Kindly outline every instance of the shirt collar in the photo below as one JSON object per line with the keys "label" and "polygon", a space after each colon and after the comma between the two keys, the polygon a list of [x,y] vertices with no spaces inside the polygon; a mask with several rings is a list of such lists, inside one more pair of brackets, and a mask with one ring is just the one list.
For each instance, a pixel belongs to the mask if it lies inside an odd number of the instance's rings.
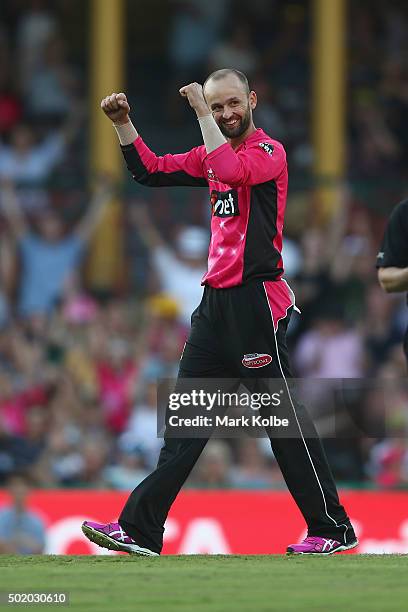
{"label": "shirt collar", "polygon": [[253,132],[234,150],[237,151],[242,150],[240,149],[246,146],[246,145],[254,140],[256,140],[263,134],[264,134],[263,130],[260,128],[256,128],[254,132]]}

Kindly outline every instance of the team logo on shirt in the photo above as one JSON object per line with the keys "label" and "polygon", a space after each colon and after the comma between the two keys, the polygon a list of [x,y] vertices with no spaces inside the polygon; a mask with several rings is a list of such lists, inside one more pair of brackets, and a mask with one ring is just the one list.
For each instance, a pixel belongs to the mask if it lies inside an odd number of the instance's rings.
{"label": "team logo on shirt", "polygon": [[273,144],[269,143],[261,142],[263,143],[259,143],[259,145],[264,151],[270,155],[272,155],[274,150]]}
{"label": "team logo on shirt", "polygon": [[238,195],[236,190],[231,190],[224,192],[213,190],[211,190],[210,200],[212,211],[213,216],[224,217],[239,216]]}
{"label": "team logo on shirt", "polygon": [[214,172],[210,167],[207,171],[208,180],[213,181],[217,181],[219,180],[215,173]]}
{"label": "team logo on shirt", "polygon": [[242,363],[246,368],[258,368],[266,366],[272,362],[272,356],[268,354],[261,353],[255,353],[251,354],[247,354],[243,356]]}

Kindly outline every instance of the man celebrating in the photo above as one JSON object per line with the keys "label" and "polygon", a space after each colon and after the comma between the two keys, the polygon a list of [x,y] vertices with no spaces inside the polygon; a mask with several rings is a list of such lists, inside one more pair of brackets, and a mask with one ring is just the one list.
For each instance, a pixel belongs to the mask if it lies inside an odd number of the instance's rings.
{"label": "man celebrating", "polygon": [[[290,438],[270,436],[272,448],[288,487],[307,523],[308,535],[302,543],[289,545],[288,554],[329,554],[356,547],[357,540],[346,512],[340,504],[331,472],[315,429],[305,409],[293,401],[286,379],[291,377],[285,337],[290,314],[294,306],[294,296],[282,275],[283,266],[281,254],[283,225],[288,180],[286,158],[283,146],[254,125],[252,114],[257,104],[256,92],[250,91],[246,76],[237,70],[226,69],[213,72],[202,86],[195,82],[179,89],[196,113],[205,143],[184,154],[156,156],[144,143],[129,118],[130,107],[124,94],[111,94],[100,105],[116,129],[127,165],[135,180],[147,186],[189,185],[209,187],[212,210],[208,270],[203,278],[204,292],[200,305],[193,313],[191,331],[180,362],[179,378],[240,378],[249,389],[257,379],[281,378],[289,398],[287,414],[298,434]],[[163,543],[164,524],[170,507],[206,444],[206,439],[177,439],[166,436],[157,467],[131,494],[117,522],[103,525],[86,521],[81,528],[87,537],[103,547],[144,555],[160,555]]]}

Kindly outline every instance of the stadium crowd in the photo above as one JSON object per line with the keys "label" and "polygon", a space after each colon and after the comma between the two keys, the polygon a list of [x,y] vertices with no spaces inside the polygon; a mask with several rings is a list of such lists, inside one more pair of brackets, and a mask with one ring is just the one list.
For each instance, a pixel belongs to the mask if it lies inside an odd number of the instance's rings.
{"label": "stadium crowd", "polygon": [[[104,176],[91,194],[87,186],[85,31],[76,31],[81,2],[36,0],[21,2],[5,0],[0,26],[0,486],[14,473],[24,471],[35,486],[133,488],[155,465],[161,442],[156,436],[156,379],[175,376],[191,313],[199,301],[207,248],[209,208],[204,191],[148,191],[126,180],[121,188],[127,254],[124,286],[103,294],[94,290],[85,273],[89,241],[114,188]],[[211,70],[230,64],[246,72],[261,101],[254,120],[275,138],[282,140],[288,152],[290,179],[284,255],[286,274],[303,314],[293,316],[289,335],[296,376],[314,379],[362,379],[367,387],[347,395],[359,432],[340,420],[336,437],[330,436],[323,391],[312,407],[336,477],[340,482],[381,487],[408,487],[408,467],[406,366],[400,344],[408,318],[404,296],[385,296],[376,280],[375,258],[387,214],[406,193],[408,134],[405,118],[408,110],[408,11],[404,3],[378,1],[351,3],[349,16],[348,151],[347,187],[343,188],[336,215],[324,226],[317,224],[311,171],[313,156],[309,130],[310,31],[308,2],[223,0],[213,4],[187,0],[166,4],[156,55],[145,41],[150,31],[139,32],[137,21],[129,19],[129,31],[138,30],[138,66],[128,53],[129,93],[147,140],[157,150],[181,150],[198,142],[193,120],[175,94],[184,82],[201,79]],[[191,487],[284,487],[267,440],[212,440],[187,483]],[[388,392],[385,425],[381,421],[385,388]],[[234,18],[225,18],[232,3]],[[143,89],[136,81],[147,75]],[[156,95],[158,82],[166,95]],[[154,3],[146,3],[146,11],[154,11]]]}

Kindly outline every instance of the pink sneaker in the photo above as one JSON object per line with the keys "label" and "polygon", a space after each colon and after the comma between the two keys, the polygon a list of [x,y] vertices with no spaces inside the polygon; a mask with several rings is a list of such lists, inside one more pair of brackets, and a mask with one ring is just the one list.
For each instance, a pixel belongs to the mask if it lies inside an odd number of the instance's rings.
{"label": "pink sneaker", "polygon": [[159,556],[159,554],[148,549],[140,547],[135,542],[122,528],[118,523],[101,524],[89,521],[85,521],[82,525],[82,531],[87,538],[91,541],[102,547],[112,550],[126,552],[130,554],[135,554],[145,556]]}
{"label": "pink sneaker", "polygon": [[287,555],[300,554],[327,555],[354,548],[359,544],[357,539],[347,544],[343,544],[335,540],[316,536],[308,536],[300,544],[292,544],[287,547]]}

